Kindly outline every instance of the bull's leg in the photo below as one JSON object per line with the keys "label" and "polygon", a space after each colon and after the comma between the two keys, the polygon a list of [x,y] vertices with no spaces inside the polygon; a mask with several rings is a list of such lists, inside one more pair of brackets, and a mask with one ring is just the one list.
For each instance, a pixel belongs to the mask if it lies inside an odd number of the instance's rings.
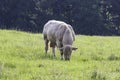
{"label": "bull's leg", "polygon": [[62,61],[63,59],[63,50],[60,50],[61,58]]}
{"label": "bull's leg", "polygon": [[53,57],[56,57],[55,52],[55,47],[52,47],[52,51]]}
{"label": "bull's leg", "polygon": [[47,55],[48,50],[48,46],[49,40],[46,39],[45,42],[45,52]]}
{"label": "bull's leg", "polygon": [[63,51],[62,47],[63,47],[62,43],[59,41],[55,42],[57,43],[57,46],[60,52],[61,56],[61,60],[63,60]]}
{"label": "bull's leg", "polygon": [[50,43],[50,47],[52,47],[52,51],[53,57],[56,57],[55,52],[55,45],[57,44],[53,43]]}
{"label": "bull's leg", "polygon": [[60,47],[61,46],[60,52],[61,56],[61,60],[63,60],[63,45],[61,43]]}

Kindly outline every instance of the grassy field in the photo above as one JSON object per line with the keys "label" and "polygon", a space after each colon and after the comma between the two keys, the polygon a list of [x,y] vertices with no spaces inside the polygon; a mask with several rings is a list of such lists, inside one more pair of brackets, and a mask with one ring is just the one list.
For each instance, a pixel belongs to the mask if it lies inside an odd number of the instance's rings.
{"label": "grassy field", "polygon": [[73,52],[72,56],[71,57],[71,61],[65,61],[60,60],[60,55],[58,50],[56,49],[57,53],[56,51],[57,56],[56,58],[52,58],[51,49],[50,49],[48,54],[46,55],[45,56],[44,49],[44,43],[41,34],[35,34],[17,31],[11,30],[0,30],[0,80],[120,80],[120,37],[116,37],[114,36],[110,37],[106,36],[105,37],[101,36],[91,36],[77,35],[76,37],[76,41],[74,42],[74,46],[78,47],[78,50]]}

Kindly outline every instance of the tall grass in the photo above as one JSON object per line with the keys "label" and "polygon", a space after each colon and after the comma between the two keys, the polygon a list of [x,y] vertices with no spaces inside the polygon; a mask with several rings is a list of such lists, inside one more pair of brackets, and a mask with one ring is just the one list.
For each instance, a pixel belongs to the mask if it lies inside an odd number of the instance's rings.
{"label": "tall grass", "polygon": [[93,36],[77,35],[76,37],[76,41],[74,42],[74,46],[78,47],[78,50],[73,52],[72,56],[71,57],[71,61],[61,61],[59,52],[56,48],[56,53],[57,57],[53,59],[51,52],[51,48],[47,55],[45,55],[44,50],[44,44],[41,33],[37,34],[35,34],[23,32],[11,30],[0,30],[0,80],[119,80],[120,78],[120,37],[112,36],[105,36],[107,37],[101,36]]}

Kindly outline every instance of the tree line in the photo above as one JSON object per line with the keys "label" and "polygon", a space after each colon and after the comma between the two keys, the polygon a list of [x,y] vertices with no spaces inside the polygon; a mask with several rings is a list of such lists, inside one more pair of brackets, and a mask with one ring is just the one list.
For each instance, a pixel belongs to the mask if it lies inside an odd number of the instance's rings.
{"label": "tree line", "polygon": [[72,25],[74,29],[77,34],[94,35],[120,35],[120,0],[79,0],[0,0],[0,28],[3,29],[15,29],[24,31],[35,32],[42,32],[43,27],[45,23],[49,20],[54,19],[64,21],[67,23]]}

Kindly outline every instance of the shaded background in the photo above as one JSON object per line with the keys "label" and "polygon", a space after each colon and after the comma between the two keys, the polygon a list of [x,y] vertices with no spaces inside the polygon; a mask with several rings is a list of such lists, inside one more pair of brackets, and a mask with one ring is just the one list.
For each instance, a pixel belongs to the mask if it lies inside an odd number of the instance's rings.
{"label": "shaded background", "polygon": [[61,20],[72,25],[75,31],[75,33],[79,34],[90,35],[120,35],[120,0],[0,0],[0,28],[3,29],[12,29],[25,31],[37,33],[40,32],[42,32],[43,27],[46,22],[51,19]]}

